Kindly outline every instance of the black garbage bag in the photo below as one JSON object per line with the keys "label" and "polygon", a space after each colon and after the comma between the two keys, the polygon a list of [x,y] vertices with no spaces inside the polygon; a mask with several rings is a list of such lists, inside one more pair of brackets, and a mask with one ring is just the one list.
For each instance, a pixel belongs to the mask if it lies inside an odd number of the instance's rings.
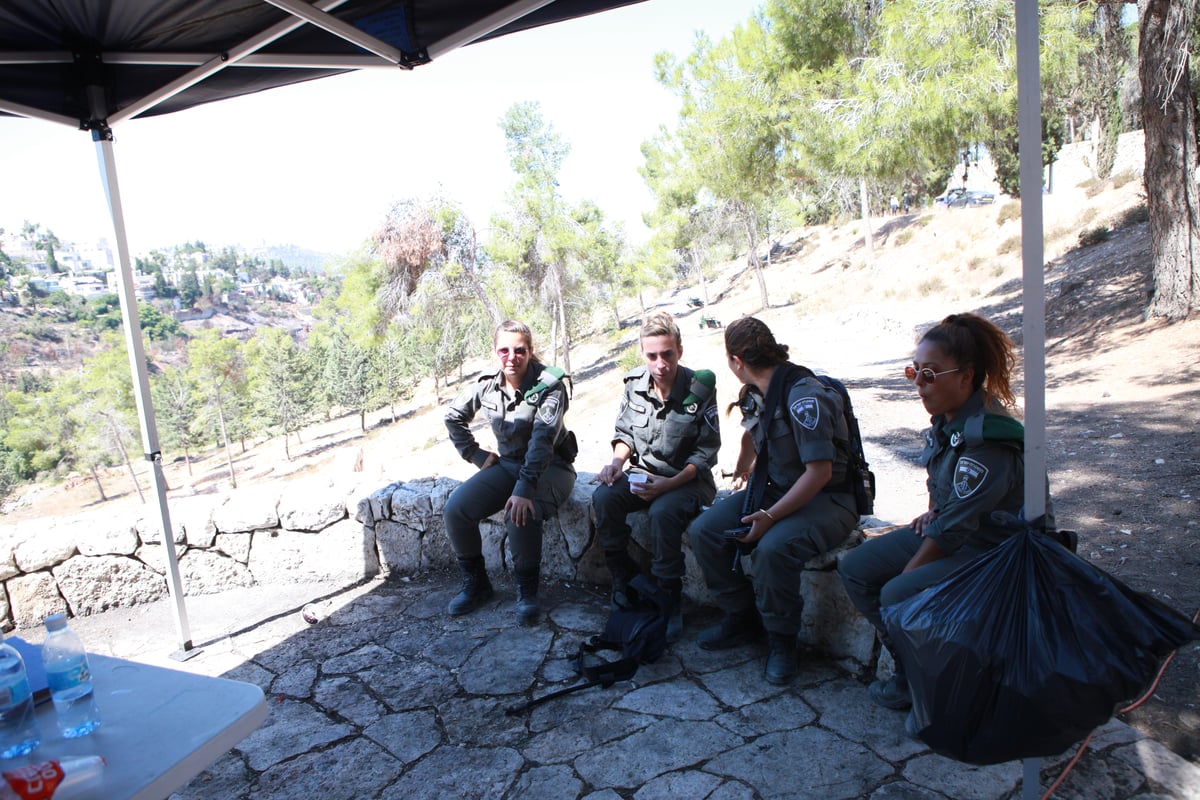
{"label": "black garbage bag", "polygon": [[1057,540],[1022,522],[1022,531],[949,576],[945,581],[882,611],[888,633],[908,674],[919,737],[939,754],[978,766],[1060,753],[1108,720],[1121,703],[1137,697],[1152,682],[1161,660],[1180,645],[1200,638],[1200,628],[1161,601],[1136,591],[1064,548]]}

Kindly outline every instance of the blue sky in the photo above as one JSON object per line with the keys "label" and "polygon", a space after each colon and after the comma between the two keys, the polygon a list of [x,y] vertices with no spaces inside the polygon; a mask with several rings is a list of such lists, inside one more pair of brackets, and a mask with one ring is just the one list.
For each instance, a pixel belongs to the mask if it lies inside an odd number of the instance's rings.
{"label": "blue sky", "polygon": [[[637,171],[641,145],[662,125],[673,126],[678,102],[653,80],[653,54],[663,51],[686,56],[699,30],[719,39],[761,7],[761,0],[651,0],[637,5],[460,49],[413,71],[366,71],[243,97],[161,117],[125,122],[115,127],[115,153],[132,252],[199,239],[211,245],[295,244],[336,254],[352,250],[368,237],[394,201],[441,191],[461,203],[482,232],[512,181],[498,120],[513,103],[532,100],[572,149],[560,174],[560,189],[569,200],[595,199],[610,220],[623,221],[632,241],[644,239],[640,217],[653,203]],[[44,122],[0,118],[0,227],[17,231],[25,220],[42,224],[64,240],[89,242],[111,233],[94,147],[88,134]]]}

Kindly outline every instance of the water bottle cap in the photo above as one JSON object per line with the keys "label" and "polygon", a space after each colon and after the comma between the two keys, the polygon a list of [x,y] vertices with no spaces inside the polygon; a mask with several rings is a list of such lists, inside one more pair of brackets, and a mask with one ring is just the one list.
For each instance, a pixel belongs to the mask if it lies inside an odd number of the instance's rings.
{"label": "water bottle cap", "polygon": [[63,629],[67,626],[67,618],[65,613],[61,612],[49,616],[45,618],[44,623],[48,631],[52,632]]}

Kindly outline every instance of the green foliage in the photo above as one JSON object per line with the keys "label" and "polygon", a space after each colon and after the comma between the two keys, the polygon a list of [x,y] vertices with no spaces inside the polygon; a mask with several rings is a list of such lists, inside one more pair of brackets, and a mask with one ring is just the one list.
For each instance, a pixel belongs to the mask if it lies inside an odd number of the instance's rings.
{"label": "green foliage", "polygon": [[199,280],[194,267],[185,271],[180,279],[180,284],[178,288],[178,295],[182,305],[185,308],[192,308],[203,294]]}
{"label": "green foliage", "polygon": [[1114,189],[1123,187],[1125,185],[1140,178],[1131,170],[1125,170],[1111,177],[1111,183]]}
{"label": "green foliage", "polygon": [[314,405],[313,388],[308,362],[293,339],[286,331],[276,328],[262,328],[246,346],[250,385],[250,398],[255,415],[271,427],[283,431],[287,449],[287,436],[301,429],[306,422]]}
{"label": "green foliage", "polygon": [[1114,229],[1120,229],[1134,224],[1145,223],[1149,221],[1149,212],[1147,204],[1143,202],[1136,205],[1128,209],[1119,216],[1113,225]]}
{"label": "green foliage", "polygon": [[1006,239],[997,246],[997,254],[1003,255],[1015,252],[1019,250],[1021,246],[1021,236],[1017,235]]}
{"label": "green foliage", "polygon": [[1086,247],[1098,244],[1108,239],[1111,233],[1111,229],[1108,226],[1103,225],[1086,229],[1078,234],[1079,247]]}
{"label": "green foliage", "polygon": [[624,374],[637,367],[641,366],[645,363],[640,351],[639,343],[635,342],[625,347],[622,351],[617,363],[618,372]]}
{"label": "green foliage", "polygon": [[1003,205],[999,210],[997,214],[997,224],[999,225],[1011,220],[1020,220],[1021,216],[1021,202],[1018,200]]}

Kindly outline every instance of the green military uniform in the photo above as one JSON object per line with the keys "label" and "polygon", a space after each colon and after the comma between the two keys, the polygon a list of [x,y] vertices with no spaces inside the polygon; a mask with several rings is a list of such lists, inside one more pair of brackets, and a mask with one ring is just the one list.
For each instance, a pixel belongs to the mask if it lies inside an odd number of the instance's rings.
{"label": "green military uniform", "polygon": [[[717,503],[694,521],[688,533],[707,583],[726,615],[745,616],[756,608],[768,633],[793,640],[800,627],[802,602],[799,591],[801,573],[806,562],[845,540],[859,519],[852,493],[826,490],[819,493],[800,509],[772,524],[747,557],[748,570],[734,569],[736,546],[727,540],[723,532],[740,526],[747,490],[740,491]],[[827,487],[844,486],[850,442],[840,394],[813,377],[802,377],[789,386],[771,419],[765,419],[765,400],[755,387],[749,387],[742,400],[743,427],[751,433],[757,453],[768,439],[767,486],[760,506],[767,509],[784,495],[805,471],[807,462],[831,461],[834,469]]]}
{"label": "green military uniform", "polygon": [[[631,530],[625,519],[631,511],[648,509],[654,552],[651,572],[662,580],[681,580],[685,570],[681,544],[683,532],[702,506],[713,501],[716,490],[712,468],[716,465],[720,442],[716,389],[695,380],[695,371],[679,365],[672,388],[666,399],[660,399],[648,367],[642,366],[631,371],[624,377],[624,391],[611,444],[623,443],[630,449],[630,468],[610,485],[601,484],[592,495],[598,542],[607,553],[625,553]],[[648,502],[631,492],[627,475],[632,471],[670,478],[677,475],[690,463],[697,469],[695,479]]]}
{"label": "green military uniform", "polygon": [[[908,526],[866,542],[843,558],[839,570],[851,601],[882,635],[887,634],[879,611],[937,583],[968,562],[1004,541],[1017,529],[993,519],[993,512],[1000,511],[1016,516],[1024,505],[1023,426],[1010,416],[986,410],[982,390],[976,391],[949,422],[942,414],[932,419],[921,461],[926,467],[930,507],[937,515],[925,527],[923,536],[936,542],[945,557],[906,572],[902,572],[921,545],[922,539]],[[1052,511],[1047,504],[1047,522],[1052,527]]]}
{"label": "green military uniform", "polygon": [[502,371],[481,377],[450,405],[444,418],[451,441],[464,459],[481,468],[491,453],[480,447],[468,425],[481,412],[495,435],[500,461],[470,478],[451,493],[444,510],[444,522],[452,546],[459,559],[478,559],[483,554],[479,522],[504,508],[510,496],[531,499],[535,508],[535,520],[521,527],[506,519],[506,532],[516,574],[536,576],[540,565],[543,521],[557,513],[559,507],[569,496],[575,483],[574,437],[564,425],[564,416],[570,401],[561,371],[532,361],[517,393],[507,388]]}

